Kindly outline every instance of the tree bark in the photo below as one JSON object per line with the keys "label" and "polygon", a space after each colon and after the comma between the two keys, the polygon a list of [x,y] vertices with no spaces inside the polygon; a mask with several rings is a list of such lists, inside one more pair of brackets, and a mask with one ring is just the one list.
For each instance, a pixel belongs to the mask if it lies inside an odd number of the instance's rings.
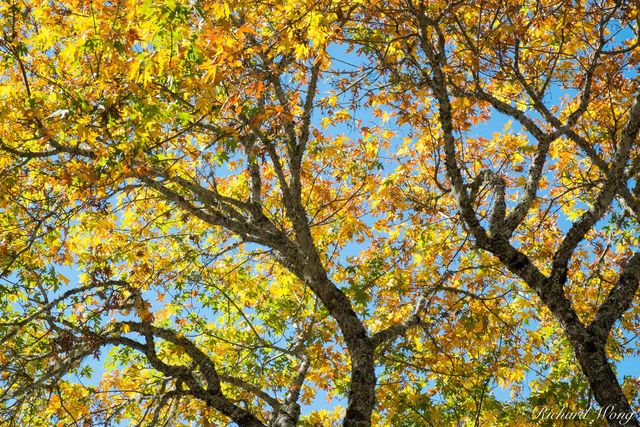
{"label": "tree bark", "polygon": [[376,381],[373,346],[367,341],[363,341],[355,346],[357,349],[350,350],[352,367],[351,370],[351,379],[347,409],[343,422],[343,427],[362,427],[371,425],[371,416],[375,403],[375,391]]}
{"label": "tree bark", "polygon": [[620,385],[616,376],[611,367],[605,352],[603,348],[597,348],[587,341],[586,346],[584,343],[572,342],[577,359],[590,385],[596,400],[601,407],[600,413],[607,421],[609,426],[640,426],[640,425]]}
{"label": "tree bark", "polygon": [[299,404],[295,402],[283,405],[275,412],[271,422],[267,423],[269,427],[294,427],[297,425],[300,415],[301,410]]}

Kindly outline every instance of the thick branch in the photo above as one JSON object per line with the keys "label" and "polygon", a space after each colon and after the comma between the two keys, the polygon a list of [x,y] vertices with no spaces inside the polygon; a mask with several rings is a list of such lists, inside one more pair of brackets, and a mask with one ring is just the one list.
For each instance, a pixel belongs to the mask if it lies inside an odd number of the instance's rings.
{"label": "thick branch", "polygon": [[[182,381],[189,387],[190,394],[204,401],[209,406],[219,411],[230,418],[240,426],[253,427],[265,427],[263,423],[254,415],[229,400],[222,392],[219,378],[212,360],[189,340],[168,329],[156,327],[145,323],[133,322],[120,322],[132,330],[139,333],[145,337],[145,343],[143,344],[125,337],[111,337],[106,340],[118,344],[125,345],[141,351],[147,358],[152,366],[164,374]],[[154,340],[155,336],[159,337],[180,346],[192,359],[199,367],[207,382],[207,389],[203,388],[194,377],[192,370],[185,366],[168,364],[162,361],[156,353]]]}
{"label": "thick branch", "polygon": [[628,262],[621,274],[617,282],[603,303],[599,307],[595,317],[588,327],[588,331],[595,336],[603,347],[611,330],[614,325],[630,307],[634,299],[640,283],[640,253],[635,253]]}

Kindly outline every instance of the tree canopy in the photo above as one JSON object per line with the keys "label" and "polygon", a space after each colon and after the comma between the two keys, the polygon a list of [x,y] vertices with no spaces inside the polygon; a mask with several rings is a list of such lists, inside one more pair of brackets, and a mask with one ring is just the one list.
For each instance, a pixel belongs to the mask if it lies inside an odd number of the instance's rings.
{"label": "tree canopy", "polygon": [[633,2],[542,0],[533,1],[277,0],[264,2],[175,0],[11,1],[0,4],[0,328],[0,424],[10,426],[202,425],[277,426],[556,425],[541,412],[584,412],[590,422],[638,426],[640,376],[622,376],[623,364],[638,356],[640,257],[640,151],[639,18]]}

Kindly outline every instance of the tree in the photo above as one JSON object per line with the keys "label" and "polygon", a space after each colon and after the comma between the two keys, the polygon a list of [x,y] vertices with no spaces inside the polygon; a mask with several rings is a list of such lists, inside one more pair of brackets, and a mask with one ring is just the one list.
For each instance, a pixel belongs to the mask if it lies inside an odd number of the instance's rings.
{"label": "tree", "polygon": [[[623,72],[636,64],[636,50],[606,33],[619,24],[629,28],[618,37],[635,34],[634,10],[623,6],[540,4],[530,10],[515,4],[440,4],[278,1],[273,3],[125,0],[104,2],[78,1],[40,3],[8,2],[2,5],[0,147],[3,286],[0,413],[6,425],[170,425],[234,423],[241,426],[343,425],[348,426],[528,422],[532,402],[501,403],[497,398],[496,383],[517,389],[527,379],[519,363],[557,365],[560,377],[575,376],[568,341],[598,402],[626,412],[631,409],[607,357],[628,351],[610,331],[621,318],[622,338],[633,330],[634,317],[623,318],[638,288],[638,256],[631,256],[638,206],[634,183],[638,119],[631,85],[616,93],[613,84],[634,79]],[[512,116],[529,133],[505,131],[488,140],[470,136],[471,125],[488,121],[493,110]],[[580,377],[572,383],[581,389],[564,393],[551,376],[539,389],[578,407],[589,397]],[[567,339],[549,350],[541,337],[558,333],[547,312],[523,299],[525,282],[560,324]],[[347,400],[345,409],[303,411],[319,391]],[[582,92],[566,105],[550,106],[545,94],[564,85]],[[93,382],[91,358],[109,361],[108,370]],[[585,26],[565,33],[556,15]],[[562,214],[576,223],[563,234]],[[549,52],[541,34],[556,35]],[[537,116],[516,108],[531,103]],[[527,326],[528,321],[540,322],[542,332]]]}
{"label": "tree", "polygon": [[[385,99],[395,107],[400,120],[413,124],[416,138],[443,157],[443,167],[423,179],[432,181],[447,178],[442,190],[456,197],[459,213],[476,247],[493,255],[513,275],[526,283],[556,320],[566,337],[598,403],[619,413],[632,413],[632,409],[614,373],[606,350],[621,345],[612,331],[632,305],[640,278],[640,255],[633,249],[638,218],[637,139],[640,126],[640,100],[637,89],[638,27],[636,8],[620,2],[463,2],[426,3],[409,1],[396,4],[382,3],[355,34],[387,71],[395,90]],[[491,141],[474,135],[475,126],[504,115],[518,123],[518,133],[496,133]],[[416,155],[431,163],[438,160],[417,150]],[[608,417],[611,426],[626,423],[614,416]],[[611,252],[612,240],[624,245]]]}
{"label": "tree", "polygon": [[[11,296],[3,308],[4,377],[3,415],[10,424],[113,422],[128,418],[152,425],[173,420],[175,412],[188,421],[194,410],[204,418],[225,416],[240,425],[294,425],[300,416],[299,399],[308,400],[313,388],[302,389],[305,379],[325,388],[329,378],[341,386],[340,369],[333,379],[331,358],[338,368],[350,365],[345,425],[369,425],[375,397],[374,351],[419,319],[413,315],[403,324],[381,325],[371,334],[349,298],[327,274],[335,253],[355,237],[369,233],[358,218],[364,214],[359,203],[377,182],[368,176],[377,164],[363,152],[359,163],[331,164],[340,150],[355,146],[344,138],[324,136],[311,125],[319,77],[330,62],[325,49],[340,28],[338,19],[325,17],[329,4],[300,9],[299,3],[252,6],[240,3],[110,2],[100,4],[80,1],[34,5],[10,3],[3,6],[3,94],[6,106],[1,139],[10,197],[5,197],[5,220],[10,224],[3,244]],[[82,361],[112,346],[114,368],[96,389],[68,381],[69,373],[88,371]],[[59,267],[72,266],[83,272],[73,284]],[[349,358],[345,362],[335,345],[346,348]],[[322,150],[332,147],[334,159]],[[334,322],[341,334],[333,336]]]}

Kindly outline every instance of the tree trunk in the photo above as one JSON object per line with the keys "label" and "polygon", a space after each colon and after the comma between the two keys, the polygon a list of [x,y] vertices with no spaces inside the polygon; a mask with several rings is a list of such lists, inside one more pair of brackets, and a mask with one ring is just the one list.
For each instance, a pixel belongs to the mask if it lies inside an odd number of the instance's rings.
{"label": "tree trunk", "polygon": [[375,403],[375,392],[376,380],[373,348],[368,341],[361,343],[356,351],[351,352],[351,361],[352,365],[350,386],[347,410],[343,422],[344,427],[367,427],[371,425],[371,416]]}
{"label": "tree trunk", "polygon": [[374,353],[375,347],[364,325],[354,310],[348,297],[328,278],[319,256],[313,245],[310,234],[305,234],[303,239],[308,256],[304,263],[306,268],[301,270],[294,265],[290,270],[297,273],[320,299],[326,308],[336,321],[342,333],[351,363],[351,374],[347,408],[343,421],[343,427],[371,427],[371,416],[375,403],[375,392],[376,382]]}
{"label": "tree trunk", "polygon": [[578,361],[594,393],[595,399],[601,407],[600,412],[603,418],[606,418],[609,426],[640,426],[636,417],[612,369],[605,352],[604,348],[598,348],[592,345],[584,345],[581,343],[573,343]]}

